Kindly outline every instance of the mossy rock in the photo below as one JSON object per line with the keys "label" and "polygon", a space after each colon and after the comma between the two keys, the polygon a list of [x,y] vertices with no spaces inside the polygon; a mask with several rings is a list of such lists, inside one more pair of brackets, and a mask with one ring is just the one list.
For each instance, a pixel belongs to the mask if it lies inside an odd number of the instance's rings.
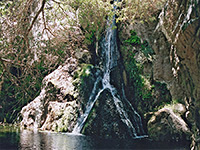
{"label": "mossy rock", "polygon": [[104,138],[119,138],[121,139],[126,138],[130,138],[128,127],[122,122],[116,107],[112,96],[109,90],[104,90],[100,95],[93,109],[88,118],[84,127],[83,132],[84,134],[92,136],[96,136]]}
{"label": "mossy rock", "polygon": [[84,104],[87,103],[88,100],[91,92],[93,88],[94,84],[100,73],[100,70],[92,65],[93,64],[81,64],[77,70],[74,75],[74,80],[73,84],[77,89],[79,92],[81,96],[82,97],[79,97]]}

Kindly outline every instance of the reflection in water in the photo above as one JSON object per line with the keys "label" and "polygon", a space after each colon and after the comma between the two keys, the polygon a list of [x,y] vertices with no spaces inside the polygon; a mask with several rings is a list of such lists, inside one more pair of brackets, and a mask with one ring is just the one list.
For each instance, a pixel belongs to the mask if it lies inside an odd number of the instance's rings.
{"label": "reflection in water", "polygon": [[66,134],[59,133],[41,132],[34,132],[27,130],[23,130],[20,134],[20,149],[38,149],[57,150],[73,150],[88,149],[92,149],[93,145],[92,146],[92,141],[88,138],[84,136],[80,135]]}
{"label": "reflection in water", "polygon": [[34,132],[29,130],[21,130],[14,128],[15,129],[8,127],[10,128],[1,127],[0,125],[0,150],[80,150],[103,149],[118,149],[145,150],[163,150],[161,149],[170,150],[188,150],[189,148],[189,143],[181,143],[157,142],[153,142],[147,139],[140,139],[136,140],[128,139],[123,140],[111,139],[106,139],[108,140],[97,138],[99,137],[89,137],[87,136],[61,133],[43,132],[37,132],[39,131]]}

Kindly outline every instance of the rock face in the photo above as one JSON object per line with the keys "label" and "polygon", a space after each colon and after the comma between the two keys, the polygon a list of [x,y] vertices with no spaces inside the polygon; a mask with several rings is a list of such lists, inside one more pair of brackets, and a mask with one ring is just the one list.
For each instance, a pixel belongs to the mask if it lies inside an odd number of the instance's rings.
{"label": "rock face", "polygon": [[62,131],[71,131],[78,116],[78,105],[76,101],[78,96],[78,92],[73,83],[74,81],[73,76],[78,67],[77,60],[70,57],[63,66],[61,66],[53,72],[44,78],[43,82],[43,86],[40,95],[34,100],[22,109],[21,112],[22,117],[21,126],[27,128],[33,128],[37,129],[39,128],[47,130]]}
{"label": "rock face", "polygon": [[184,116],[193,134],[192,137],[193,138],[192,149],[200,149],[199,145],[200,114],[199,112],[200,108],[200,86],[199,88],[200,82],[199,78],[200,74],[200,66],[199,68],[200,54],[200,20],[199,16],[200,10],[200,5],[199,1],[195,1],[191,0],[187,1],[185,0],[181,1],[177,0],[173,1],[172,0],[168,0],[166,5],[159,17],[159,23],[155,30],[153,47],[156,54],[156,58],[154,62],[154,78],[160,81],[167,83],[169,89],[173,99],[178,99],[185,103],[186,109],[186,115]]}
{"label": "rock face", "polygon": [[[200,10],[200,5],[199,1],[185,1],[187,0],[181,1],[177,0],[175,1],[169,0],[166,5],[159,17],[160,18],[159,25],[157,26],[155,34],[159,35],[163,34],[162,38],[157,37],[154,42],[154,44],[157,45],[157,49],[155,45],[155,50],[157,57],[154,67],[154,72],[157,72],[157,74],[156,78],[159,80],[164,80],[168,85],[170,91],[174,99],[182,99],[182,101],[185,101],[185,105],[187,109],[187,114],[191,114],[185,116],[188,122],[191,127],[193,141],[192,148],[195,149],[200,149],[199,139],[200,133],[199,134],[200,124],[200,112],[199,114],[200,107],[199,103],[200,97],[200,89],[199,85],[200,68],[199,63],[200,59],[199,55],[200,49],[200,20],[199,16]],[[158,64],[162,65],[158,68],[163,68],[163,71],[158,72],[157,71],[161,69],[156,68]],[[163,43],[168,43],[167,45]],[[166,64],[167,68],[165,66]]]}
{"label": "rock face", "polygon": [[[154,24],[147,25],[136,22],[134,25],[130,25],[127,30],[127,33],[123,33],[122,40],[126,39],[124,35],[129,36],[131,30],[135,30],[138,36],[150,43],[154,52],[151,59],[143,59],[142,55],[138,52],[137,47],[132,50],[135,54],[135,59],[143,64],[143,75],[151,82],[158,82],[166,84],[171,96],[167,96],[168,93],[159,92],[163,89],[155,91],[156,86],[154,83],[154,92],[151,93],[154,99],[151,103],[146,106],[151,105],[154,107],[160,103],[164,102],[177,101],[180,103],[184,104],[185,110],[184,114],[178,114],[168,109],[162,109],[150,115],[147,115],[146,121],[148,122],[147,129],[150,136],[155,140],[173,140],[180,139],[184,136],[191,132],[192,134],[192,149],[200,149],[200,142],[199,138],[200,122],[200,82],[199,78],[200,74],[200,69],[199,65],[200,57],[200,16],[199,18],[200,10],[200,4],[199,0],[182,0],[184,1],[176,0],[167,0],[166,4],[159,15],[158,24],[154,25]],[[181,119],[187,130],[177,127]],[[141,110],[142,114],[149,113],[145,109]],[[149,116],[151,118],[148,123]],[[162,137],[161,134],[165,134]],[[149,103],[149,101],[144,102]]]}
{"label": "rock face", "polygon": [[128,129],[126,125],[121,121],[119,114],[114,103],[113,97],[112,96],[109,90],[106,90],[102,92],[93,109],[91,114],[89,117],[85,127],[84,126],[83,133],[87,135],[98,136],[108,138],[124,138],[128,136],[130,137],[130,136],[127,129]]}
{"label": "rock face", "polygon": [[[185,122],[179,115],[175,114],[171,108],[163,108],[158,111],[152,114],[153,115],[149,121],[147,126],[149,135],[150,137],[151,138],[157,141],[170,141],[172,142],[177,141],[181,141],[188,140],[190,135],[190,130],[188,126]],[[178,108],[181,108],[179,105]]]}

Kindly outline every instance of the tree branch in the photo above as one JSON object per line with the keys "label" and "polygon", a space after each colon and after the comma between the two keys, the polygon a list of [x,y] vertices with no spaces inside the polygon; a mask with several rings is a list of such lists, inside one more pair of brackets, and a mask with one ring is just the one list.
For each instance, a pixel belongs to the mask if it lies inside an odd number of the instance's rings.
{"label": "tree branch", "polygon": [[28,35],[32,28],[39,15],[42,11],[44,8],[46,1],[47,0],[42,0],[42,5],[37,13],[34,18],[28,30],[27,31],[26,35],[28,36]]}
{"label": "tree branch", "polygon": [[[14,84],[19,87],[20,87],[20,83],[19,79],[12,75],[4,63],[4,61],[0,55],[0,61],[2,64],[4,71],[8,73],[7,74],[10,79],[9,80]],[[28,94],[28,93],[27,89],[23,88],[23,89],[30,98],[32,97]]]}
{"label": "tree branch", "polygon": [[42,32],[43,34],[45,30],[49,31],[51,35],[52,34],[55,38],[55,36],[49,28],[47,27],[45,18],[44,14],[44,10],[42,10],[42,14],[44,26],[43,32]]}

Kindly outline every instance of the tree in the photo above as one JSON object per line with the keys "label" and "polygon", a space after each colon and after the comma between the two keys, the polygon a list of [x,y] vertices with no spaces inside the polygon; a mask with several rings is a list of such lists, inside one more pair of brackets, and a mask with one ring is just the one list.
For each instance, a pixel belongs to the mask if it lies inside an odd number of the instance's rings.
{"label": "tree", "polygon": [[[0,75],[0,106],[3,106],[0,109],[0,121],[6,120],[9,122],[16,118],[18,113],[22,107],[32,100],[39,94],[42,81],[43,78],[65,61],[67,57],[75,57],[74,55],[77,49],[87,49],[93,45],[93,49],[90,52],[95,53],[93,50],[98,50],[99,41],[104,33],[107,23],[108,18],[114,16],[113,7],[113,1],[109,0],[11,0],[2,0],[0,3]],[[146,0],[141,2],[140,0],[123,0],[117,4],[119,8],[116,12],[118,16],[118,21],[125,22],[140,17],[148,18],[149,12],[151,10],[160,2],[156,0]],[[139,14],[145,10],[143,15]]]}

